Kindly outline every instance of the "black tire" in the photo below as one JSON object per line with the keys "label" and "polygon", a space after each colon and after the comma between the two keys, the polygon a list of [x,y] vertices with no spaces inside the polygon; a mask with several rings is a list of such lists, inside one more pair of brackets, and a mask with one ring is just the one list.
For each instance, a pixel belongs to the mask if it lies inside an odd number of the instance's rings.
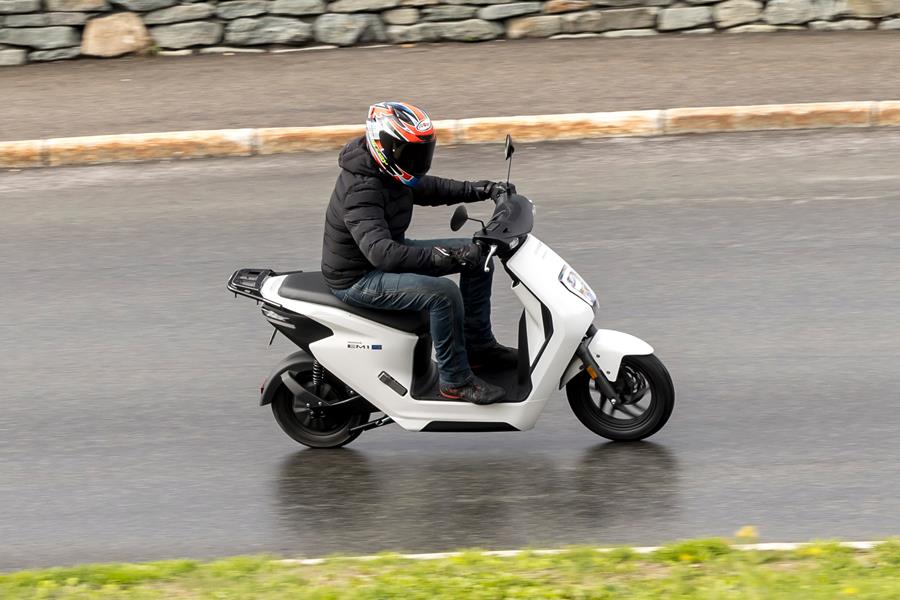
{"label": "black tire", "polygon": [[567,383],[566,390],[569,403],[580,422],[596,434],[614,441],[637,441],[652,436],[666,424],[674,407],[674,389],[670,375],[660,360],[654,355],[626,356],[622,362],[617,379],[613,384],[623,401],[617,405],[599,391],[585,371]]}
{"label": "black tire", "polygon": [[[274,396],[271,406],[275,419],[283,431],[294,440],[310,448],[339,448],[355,440],[362,432],[351,433],[349,429],[369,421],[369,413],[325,413],[319,416],[314,416],[312,411],[301,407],[296,409],[294,395],[282,383]],[[321,393],[323,398],[331,400],[342,399],[339,391],[345,387],[327,372]],[[315,393],[312,381],[312,368],[308,370],[289,373],[293,378],[310,392]]]}

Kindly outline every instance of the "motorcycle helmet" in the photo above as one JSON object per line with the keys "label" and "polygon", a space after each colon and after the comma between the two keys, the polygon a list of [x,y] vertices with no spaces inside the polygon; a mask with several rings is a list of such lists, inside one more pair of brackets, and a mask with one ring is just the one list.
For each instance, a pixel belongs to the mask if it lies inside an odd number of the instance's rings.
{"label": "motorcycle helmet", "polygon": [[413,188],[430,169],[435,148],[436,140],[434,129],[430,118],[424,111],[408,103],[391,101],[377,103],[370,106],[366,126],[366,140],[369,151],[381,169],[401,183]]}

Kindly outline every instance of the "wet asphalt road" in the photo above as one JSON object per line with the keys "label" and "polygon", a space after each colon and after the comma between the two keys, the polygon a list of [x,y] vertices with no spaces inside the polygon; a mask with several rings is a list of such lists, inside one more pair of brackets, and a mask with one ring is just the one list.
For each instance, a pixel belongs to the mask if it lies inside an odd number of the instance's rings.
{"label": "wet asphalt road", "polygon": [[[897,387],[900,352],[900,131],[736,135],[520,146],[512,177],[538,205],[536,234],[567,258],[591,282],[601,298],[601,325],[631,332],[652,342],[673,375],[679,399],[671,423],[647,444],[608,445],[578,424],[560,393],[532,432],[492,434],[411,434],[392,427],[366,433],[345,451],[303,451],[279,431],[268,410],[256,406],[258,384],[272,364],[291,349],[283,338],[267,349],[269,329],[252,302],[227,296],[223,283],[237,267],[314,268],[318,262],[323,207],[337,171],[333,155],[318,155],[0,173],[0,545],[0,569],[79,562],[264,552],[311,555],[382,550],[433,551],[472,546],[502,548],[580,543],[654,543],[685,536],[728,535],[744,524],[756,524],[766,540],[802,540],[816,537],[877,538],[900,533],[900,423]],[[498,147],[440,148],[435,172],[458,177],[499,178],[504,170]],[[498,281],[495,321],[501,338],[512,341],[515,318],[511,293]],[[413,226],[416,236],[444,235],[451,209],[420,209]]]}

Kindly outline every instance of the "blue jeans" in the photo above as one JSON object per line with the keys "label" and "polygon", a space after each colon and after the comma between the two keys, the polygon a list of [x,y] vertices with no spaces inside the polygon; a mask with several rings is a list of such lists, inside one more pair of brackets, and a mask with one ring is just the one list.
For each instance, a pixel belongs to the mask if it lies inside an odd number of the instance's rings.
{"label": "blue jeans", "polygon": [[[493,269],[486,273],[480,270],[470,274],[461,274],[459,286],[447,278],[410,273],[389,273],[378,271],[369,272],[349,288],[332,291],[340,300],[354,306],[387,310],[426,310],[430,312],[430,325],[441,384],[460,387],[473,378],[465,347],[477,347],[489,345],[495,342],[490,319]],[[438,246],[453,247],[471,243],[471,239],[441,239],[437,240],[405,240],[408,246]]]}

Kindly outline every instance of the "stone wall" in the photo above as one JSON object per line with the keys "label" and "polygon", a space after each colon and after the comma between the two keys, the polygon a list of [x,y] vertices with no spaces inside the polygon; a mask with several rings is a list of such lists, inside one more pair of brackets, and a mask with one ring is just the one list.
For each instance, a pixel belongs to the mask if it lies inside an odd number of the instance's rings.
{"label": "stone wall", "polygon": [[900,0],[557,0],[535,1],[481,0],[234,0],[0,0],[0,66],[75,58],[79,56],[119,56],[134,52],[203,53],[274,50],[308,46],[452,41],[475,42],[501,38],[618,37],[655,35],[661,33],[740,33],[791,30],[854,30],[879,29],[900,31]]}

